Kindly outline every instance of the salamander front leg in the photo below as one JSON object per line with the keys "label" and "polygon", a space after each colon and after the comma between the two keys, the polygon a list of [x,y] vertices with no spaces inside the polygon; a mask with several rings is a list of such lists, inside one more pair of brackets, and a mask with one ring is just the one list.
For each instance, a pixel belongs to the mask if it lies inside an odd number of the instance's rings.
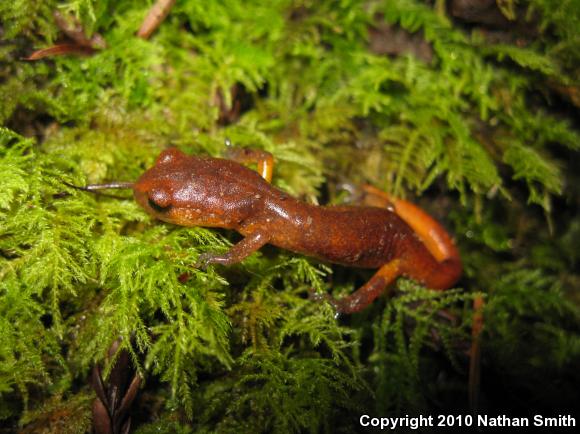
{"label": "salamander front leg", "polygon": [[223,254],[217,254],[209,252],[200,255],[196,264],[196,268],[200,268],[205,269],[210,264],[216,264],[229,265],[241,262],[264,245],[268,243],[270,237],[261,232],[257,231],[249,235],[233,246],[232,246],[230,250]]}
{"label": "salamander front leg", "polygon": [[334,306],[338,313],[351,314],[362,310],[370,304],[383,293],[386,289],[401,273],[400,260],[396,259],[383,266],[373,275],[369,281],[350,295],[344,298],[338,300],[330,299],[330,303]]}
{"label": "salamander front leg", "polygon": [[257,171],[266,181],[271,182],[272,176],[273,175],[274,161],[272,154],[266,151],[255,149],[243,148],[230,146],[224,154],[224,157],[235,161],[242,164],[251,164],[253,163],[257,165]]}

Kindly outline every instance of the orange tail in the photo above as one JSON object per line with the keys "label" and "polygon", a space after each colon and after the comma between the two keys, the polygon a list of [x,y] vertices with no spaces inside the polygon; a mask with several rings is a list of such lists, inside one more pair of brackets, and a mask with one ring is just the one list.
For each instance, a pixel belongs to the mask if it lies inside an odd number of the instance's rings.
{"label": "orange tail", "polygon": [[447,232],[438,222],[417,206],[405,200],[392,198],[386,193],[370,185],[366,185],[362,188],[368,195],[365,199],[366,204],[384,207],[392,207],[398,216],[402,218],[413,230],[436,261],[436,265],[424,267],[424,275],[420,275],[422,270],[415,270],[416,276],[410,276],[419,279],[427,286],[434,289],[446,289],[450,287],[460,278],[462,271],[462,265],[458,250]]}

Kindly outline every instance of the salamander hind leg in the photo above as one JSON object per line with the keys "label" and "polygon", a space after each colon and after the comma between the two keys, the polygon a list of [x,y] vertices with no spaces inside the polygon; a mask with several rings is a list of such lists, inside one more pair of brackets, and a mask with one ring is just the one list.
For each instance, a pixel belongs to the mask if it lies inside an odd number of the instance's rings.
{"label": "salamander hind leg", "polygon": [[[392,209],[415,233],[428,252],[424,254],[418,251],[414,252],[417,260],[410,260],[405,272],[406,275],[433,289],[446,289],[452,286],[459,278],[462,272],[462,266],[459,253],[453,241],[447,232],[438,222],[419,207],[405,200],[393,198],[386,193],[372,186],[366,185],[362,188],[364,192],[364,203],[368,205]],[[415,262],[419,265],[424,262],[424,266],[412,267]]]}

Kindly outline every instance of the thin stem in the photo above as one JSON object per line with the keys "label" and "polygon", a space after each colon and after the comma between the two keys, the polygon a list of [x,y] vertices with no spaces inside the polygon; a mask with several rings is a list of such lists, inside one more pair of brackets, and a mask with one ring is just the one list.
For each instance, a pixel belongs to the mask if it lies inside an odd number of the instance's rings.
{"label": "thin stem", "polygon": [[66,186],[79,190],[86,191],[108,197],[123,200],[127,199],[126,197],[122,197],[117,195],[100,192],[99,190],[112,189],[132,189],[134,184],[130,182],[114,182],[102,184],[91,184],[84,186],[79,186],[62,181]]}
{"label": "thin stem", "polygon": [[65,181],[61,181],[66,185],[72,188],[85,191],[89,191],[93,192],[94,191],[106,189],[132,189],[134,184],[131,182],[114,182],[102,184],[91,184],[84,186],[79,186],[71,184]]}

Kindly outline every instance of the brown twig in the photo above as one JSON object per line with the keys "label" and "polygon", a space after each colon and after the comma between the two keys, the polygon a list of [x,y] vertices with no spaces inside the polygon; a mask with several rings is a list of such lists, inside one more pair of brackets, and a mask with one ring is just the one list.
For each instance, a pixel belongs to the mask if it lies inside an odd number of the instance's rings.
{"label": "brown twig", "polygon": [[79,21],[73,17],[66,17],[56,10],[53,14],[55,22],[59,28],[72,42],[66,42],[35,51],[29,56],[22,60],[32,61],[50,57],[73,54],[76,55],[90,55],[98,50],[106,48],[106,43],[103,37],[99,33],[94,33],[90,38],[86,35],[85,31]]}
{"label": "brown twig", "polygon": [[78,45],[85,47],[89,47],[96,50],[106,48],[106,43],[103,37],[99,33],[95,33],[89,38],[79,21],[74,16],[66,17],[58,11],[53,12],[53,16],[58,27],[64,34]]}
{"label": "brown twig", "polygon": [[470,350],[469,383],[469,404],[473,413],[477,412],[479,401],[480,375],[481,345],[481,334],[484,324],[483,312],[484,306],[484,300],[482,296],[478,294],[473,301],[473,308],[474,310],[472,326],[472,342]]}
{"label": "brown twig", "polygon": [[131,369],[129,353],[123,349],[119,350],[120,340],[116,340],[111,346],[108,353],[109,360],[116,357],[107,382],[103,380],[101,369],[98,365],[94,366],[92,374],[92,385],[97,396],[93,403],[93,425],[95,434],[126,434],[130,431],[131,421],[129,411],[142,382],[142,377]]}
{"label": "brown twig", "polygon": [[92,54],[95,50],[89,47],[68,43],[59,44],[46,48],[35,51],[25,58],[23,60],[33,61],[48,57],[58,56],[71,54],[82,55],[88,55]]}
{"label": "brown twig", "polygon": [[144,39],[148,39],[166,17],[174,4],[176,0],[158,0],[149,11],[137,33],[137,36]]}

